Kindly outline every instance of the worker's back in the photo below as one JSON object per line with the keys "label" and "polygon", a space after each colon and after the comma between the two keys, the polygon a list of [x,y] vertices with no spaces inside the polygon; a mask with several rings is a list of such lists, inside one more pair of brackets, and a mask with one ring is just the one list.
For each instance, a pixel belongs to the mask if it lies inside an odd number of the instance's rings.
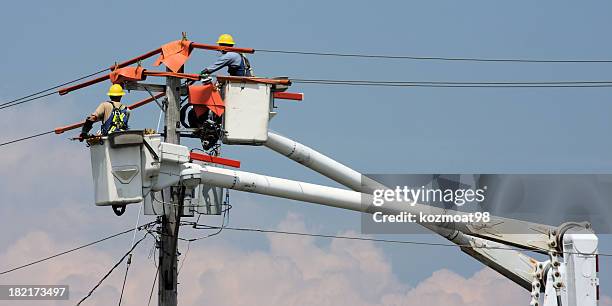
{"label": "worker's back", "polygon": [[249,61],[247,60],[245,56],[239,53],[229,51],[231,52],[224,52],[217,60],[217,61],[203,71],[203,73],[212,73],[217,71],[224,67],[227,67],[229,75],[234,76],[251,76],[251,69]]}
{"label": "worker's back", "polygon": [[104,136],[115,131],[122,131],[128,129],[129,111],[126,106],[120,102],[106,101],[101,103],[96,109],[94,113],[96,116],[102,123],[101,131]]}

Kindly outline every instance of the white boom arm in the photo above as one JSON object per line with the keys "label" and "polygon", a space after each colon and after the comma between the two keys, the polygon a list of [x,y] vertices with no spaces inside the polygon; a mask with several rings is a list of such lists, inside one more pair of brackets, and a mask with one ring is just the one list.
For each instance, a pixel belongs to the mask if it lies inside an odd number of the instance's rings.
{"label": "white boom arm", "polygon": [[[598,238],[582,224],[561,225],[559,229],[517,220],[505,220],[502,224],[531,229],[532,233],[528,235],[508,235],[510,228],[498,228],[492,231],[490,227],[481,227],[467,226],[457,231],[439,227],[428,227],[428,228],[455,243],[466,253],[527,289],[532,291],[532,305],[538,305],[540,286],[544,283],[548,296],[553,284],[553,275],[560,275],[555,278],[560,289],[556,293],[563,292],[564,305],[579,305],[596,305],[596,291],[598,280],[595,272],[578,272],[576,261],[583,263],[585,269],[589,270],[596,266],[595,259]],[[385,186],[334,160],[300,143],[269,131],[265,146],[353,190],[368,193],[377,188],[385,188]],[[543,264],[517,251],[502,250],[509,244],[530,248],[534,247],[555,254],[559,242],[563,244],[565,263],[572,268],[567,269],[569,273],[545,273]],[[576,234],[563,236],[566,228],[579,227],[582,232],[578,239]],[[552,305],[563,300],[559,296],[559,301],[545,298],[545,303]],[[582,248],[578,250],[576,241],[582,244]],[[551,281],[547,282],[542,278],[548,277]],[[564,271],[566,267],[557,262]],[[568,285],[563,287],[561,279]],[[534,282],[534,276],[540,279]],[[537,274],[538,266],[541,271]]]}
{"label": "white boom arm", "polygon": [[[318,152],[311,148],[290,139],[269,131],[268,140],[265,145],[269,148],[299,163],[356,191],[368,193],[375,189],[386,189],[387,187],[336,161]],[[491,222],[487,225],[481,224],[477,226],[467,225],[455,228],[463,233],[503,243],[540,251],[547,251],[555,248],[549,244],[550,238],[549,233],[556,229],[551,226],[504,218],[497,218],[498,222]],[[414,211],[424,211],[428,209],[426,206],[417,204]],[[519,232],[524,234],[506,234]],[[448,213],[454,212],[448,209]],[[454,231],[451,235],[455,235]]]}
{"label": "white boom arm", "polygon": [[[209,166],[202,166],[195,164],[187,163],[183,165],[182,175],[169,176],[163,181],[172,186],[182,180],[199,180],[199,183],[241,191],[260,194],[313,203],[361,212],[367,212],[369,206],[363,203],[371,203],[369,199],[371,195],[353,191],[262,175],[252,173]],[[461,232],[428,223],[426,227],[455,243],[466,253],[494,269],[528,290],[530,290],[533,278],[532,273],[537,261],[517,251],[507,249],[506,245],[465,234]],[[400,212],[406,207],[401,204],[385,206],[386,211],[391,214]],[[154,189],[162,189],[166,186],[160,185]]]}
{"label": "white boom arm", "polygon": [[[359,173],[309,148],[277,135],[271,135],[269,146],[313,169],[357,190],[353,191],[199,164],[191,163],[189,149],[184,146],[160,142],[159,135],[143,135],[135,131],[113,133],[110,137],[101,137],[100,142],[91,144],[92,170],[94,178],[96,205],[124,205],[141,201],[152,193],[171,186],[181,186],[197,197],[203,197],[207,195],[192,193],[201,186],[213,186],[313,203],[361,212],[371,212],[373,204],[372,190],[386,187],[370,180],[363,184]],[[597,281],[596,268],[597,238],[587,225],[574,223],[564,224],[558,228],[516,220],[491,216],[491,227],[481,223],[455,223],[454,228],[445,223],[434,223],[424,222],[420,224],[460,246],[463,251],[496,270],[528,290],[531,288],[532,305],[538,305],[541,291],[545,292],[544,301],[547,306],[554,295],[558,306],[572,305],[589,306],[596,305]],[[399,202],[388,202],[375,210],[389,215],[405,212],[416,214],[463,214],[458,212],[420,204],[412,206]],[[541,251],[551,257],[549,261],[539,262],[514,250],[507,250],[508,244]],[[505,235],[517,226],[529,228],[533,233],[518,235]]]}

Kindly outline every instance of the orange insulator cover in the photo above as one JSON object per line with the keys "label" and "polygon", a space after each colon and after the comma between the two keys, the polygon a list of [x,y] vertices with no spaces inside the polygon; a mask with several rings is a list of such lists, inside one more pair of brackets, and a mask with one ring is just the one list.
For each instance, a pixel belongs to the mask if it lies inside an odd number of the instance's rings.
{"label": "orange insulator cover", "polygon": [[[157,99],[162,97],[166,94],[164,93],[160,93],[152,97],[146,98],[128,106],[126,107],[131,110],[138,108],[151,102]],[[61,134],[67,131],[75,129],[82,127],[85,123],[85,121],[80,122],[72,124],[67,126],[55,128],[54,131],[57,134]]]}
{"label": "orange insulator cover", "polygon": [[191,152],[190,155],[190,159],[195,160],[223,165],[238,168],[240,168],[241,162],[237,160],[229,159],[216,156],[213,156],[205,154],[195,152]]}
{"label": "orange insulator cover", "polygon": [[119,68],[113,71],[109,75],[110,81],[114,84],[119,84],[123,83],[127,81],[140,81],[146,78],[143,74],[144,70],[142,67],[138,66],[136,67],[129,67]]}
{"label": "orange insulator cover", "polygon": [[189,58],[191,50],[191,46],[192,42],[188,40],[178,40],[166,44],[161,47],[161,54],[155,62],[153,66],[158,66],[163,62],[172,72],[179,72],[180,69],[185,63]]}
{"label": "orange insulator cover", "polygon": [[210,109],[214,113],[219,116],[223,115],[225,109],[225,105],[217,89],[214,85],[210,84],[206,84],[204,85],[193,85],[188,87],[189,95],[189,101],[193,106],[197,116],[200,116],[206,112],[206,109]]}

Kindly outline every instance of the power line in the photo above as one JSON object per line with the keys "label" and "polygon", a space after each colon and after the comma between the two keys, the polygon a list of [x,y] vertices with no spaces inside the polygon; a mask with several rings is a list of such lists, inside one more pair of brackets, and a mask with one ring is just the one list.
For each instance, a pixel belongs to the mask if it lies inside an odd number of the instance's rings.
{"label": "power line", "polygon": [[[264,53],[273,53],[299,55],[329,56],[338,57],[366,58],[391,59],[424,60],[449,61],[493,62],[529,63],[612,63],[612,60],[576,60],[572,59],[554,60],[532,59],[510,58],[486,58],[464,57],[445,57],[423,56],[394,55],[382,54],[348,53],[326,52],[303,51],[264,49],[256,49],[257,52]],[[54,94],[55,92],[48,93],[48,92],[102,73],[109,70],[109,68],[105,68],[98,71],[77,78],[22,97],[5,102],[0,104],[0,110],[6,108],[32,101]]]}
{"label": "power line", "polygon": [[159,272],[159,268],[156,267],[156,272],[154,276],[154,281],[152,286],[151,289],[148,302],[147,305],[148,306],[150,305],[152,299],[153,293],[158,276]]}
{"label": "power line", "polygon": [[130,266],[131,266],[131,262],[132,254],[130,253],[128,257],[127,265],[122,285],[118,306],[121,306],[123,298],[124,292],[125,287],[127,283],[127,278]]}
{"label": "power line", "polygon": [[182,260],[180,266],[178,270],[178,274],[180,274],[185,263],[190,250],[190,246],[192,241],[188,241],[187,244],[186,251]]}
{"label": "power line", "polygon": [[[124,276],[121,292],[119,301],[118,306],[121,306],[122,301],[125,287],[127,282],[128,273],[131,266],[132,258],[132,254],[130,251],[127,261],[126,270]],[[133,236],[131,244],[133,248],[135,242],[136,236],[136,234],[138,230],[138,225],[140,221],[140,217],[144,204],[143,205],[139,205],[139,209],[137,215],[135,226],[133,233]]]}
{"label": "power line", "polygon": [[[134,230],[131,227],[130,229],[117,233],[95,241],[61,252],[35,261],[0,272],[0,275],[6,274],[11,272],[25,268],[42,262],[50,260],[54,258],[74,252],[85,248],[105,241],[125,234]],[[153,221],[143,225],[139,226],[139,230],[145,229],[154,224],[158,221]]]}
{"label": "power line", "polygon": [[[256,49],[257,52],[264,53],[276,53],[283,54],[304,55],[327,56],[341,57],[391,59],[426,60],[449,61],[493,62],[533,63],[612,63],[612,60],[584,60],[580,59],[576,60],[572,59],[568,60],[565,59],[561,60],[525,59],[515,58],[486,58],[464,57],[445,57],[423,56],[394,55],[382,54],[347,53],[327,52],[301,51],[266,49]],[[57,85],[47,88],[25,96],[2,103],[0,103],[0,109],[32,101],[54,94],[56,92],[46,93],[62,87],[100,74],[109,70],[109,68],[105,68],[100,70]]]}
{"label": "power line", "polygon": [[24,141],[33,138],[46,135],[49,134],[54,133],[54,131],[48,131],[41,133],[32,135],[17,139],[2,143],[0,143],[0,147],[14,143]]}
{"label": "power line", "polygon": [[[2,109],[31,101],[45,97],[56,93],[57,92],[46,93],[59,88],[82,80],[99,74],[109,70],[109,68],[105,68],[96,72],[82,76],[73,80],[65,82],[43,90],[6,102],[0,104],[0,109]],[[48,94],[37,96],[44,93]]]}
{"label": "power line", "polygon": [[[608,88],[612,87],[612,81],[535,81],[531,82],[509,81],[497,81],[493,82],[489,81],[472,82],[452,81],[400,81],[378,80],[352,80],[330,79],[305,79],[295,78],[291,82],[302,84],[330,85],[345,86],[371,86],[394,87],[417,87],[440,88]],[[49,134],[55,131],[49,131],[9,141],[4,143],[0,143],[0,147],[10,144]],[[17,104],[13,104],[4,107],[9,107]],[[26,100],[18,103],[26,102],[30,100]]]}
{"label": "power line", "polygon": [[348,80],[326,79],[308,79],[292,78],[291,82],[346,82],[363,84],[376,83],[403,84],[413,84],[436,85],[570,85],[593,84],[599,84],[612,85],[612,80],[602,81],[524,81],[404,81],[382,80]]}
{"label": "power line", "polygon": [[607,88],[612,87],[612,82],[585,81],[569,82],[416,82],[394,81],[354,80],[328,80],[306,79],[294,79],[291,81],[295,83],[306,84],[335,85],[362,86],[402,87],[418,87],[441,88],[595,88],[600,87]]}
{"label": "power line", "polygon": [[256,49],[256,52],[263,53],[274,53],[283,54],[306,55],[341,57],[366,58],[371,59],[373,58],[384,59],[411,60],[422,60],[445,61],[456,61],[479,62],[499,62],[522,63],[612,63],[612,60],[572,60],[574,59],[566,60],[529,59],[513,58],[484,58],[462,57],[444,57],[422,56],[396,55],[375,54],[353,53],[316,52],[312,51],[295,51],[285,50],[263,49]]}
{"label": "power line", "polygon": [[134,244],[127,253],[124,254],[121,258],[100,280],[88,293],[88,294],[79,301],[76,305],[77,306],[81,305],[81,303],[88,299],[93,293],[102,283],[123,261],[126,257],[128,257],[138,244],[144,240],[148,236],[147,232],[143,237]]}
{"label": "power line", "polygon": [[39,99],[55,94],[57,92],[51,92],[49,93],[35,97],[17,102],[13,103],[7,103],[0,105],[0,110],[7,108],[13,107],[14,106],[32,101]]}
{"label": "power line", "polygon": [[[236,231],[247,232],[270,233],[297,236],[303,236],[323,238],[342,239],[348,240],[367,241],[400,244],[423,245],[432,246],[455,247],[462,247],[505,250],[514,251],[536,251],[510,247],[508,247],[462,245],[446,243],[424,242],[401,240],[383,239],[349,236],[345,236],[325,234],[317,234],[301,232],[294,232],[256,228],[234,227],[225,226],[223,229]],[[191,223],[188,222],[183,225],[193,225],[198,229],[218,229],[220,227]],[[603,253],[599,253],[595,255],[606,256],[612,256],[612,254]],[[196,241],[200,238],[195,238],[193,239],[184,239],[188,241]]]}

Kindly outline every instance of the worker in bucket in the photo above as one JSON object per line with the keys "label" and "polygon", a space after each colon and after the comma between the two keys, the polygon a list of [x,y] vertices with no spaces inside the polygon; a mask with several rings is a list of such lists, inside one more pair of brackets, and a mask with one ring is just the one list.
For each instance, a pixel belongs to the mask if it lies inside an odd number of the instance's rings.
{"label": "worker in bucket", "polygon": [[[221,51],[222,55],[218,58],[216,62],[203,70],[202,70],[201,74],[204,78],[208,75],[217,71],[227,66],[229,75],[234,76],[253,76],[253,72],[249,60],[241,53],[230,51]],[[223,34],[219,36],[217,43],[220,46],[233,47],[235,43],[232,36],[228,34]]]}
{"label": "worker in bucket", "polygon": [[124,131],[128,129],[128,123],[130,112],[128,108],[120,102],[122,97],[125,93],[121,85],[117,84],[113,84],[109,89],[107,94],[109,97],[110,101],[106,101],[101,103],[92,114],[87,117],[81,131],[79,139],[81,142],[88,137],[88,133],[92,128],[94,123],[102,120],[101,135],[105,136],[116,131]]}

